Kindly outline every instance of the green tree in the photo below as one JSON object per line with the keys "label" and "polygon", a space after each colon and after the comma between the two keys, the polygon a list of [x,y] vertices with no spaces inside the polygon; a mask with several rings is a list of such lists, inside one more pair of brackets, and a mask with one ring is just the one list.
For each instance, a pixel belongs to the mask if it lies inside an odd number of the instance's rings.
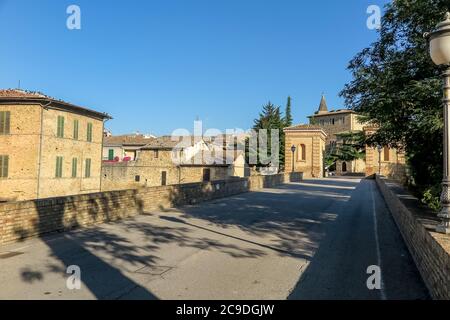
{"label": "green tree", "polygon": [[292,126],[293,122],[291,106],[291,98],[292,97],[288,96],[287,101],[285,113],[284,119],[284,123],[285,127],[288,127]]}
{"label": "green tree", "polygon": [[[272,130],[279,130],[279,162],[282,167],[284,164],[284,134],[283,129],[285,126],[283,118],[280,111],[280,107],[273,105],[270,101],[265,105],[264,105],[261,113],[260,113],[258,118],[254,120],[254,125],[253,129],[257,131],[261,129],[267,129],[267,155],[271,158],[271,138]],[[258,152],[258,166],[262,166],[261,160]],[[250,150],[247,152],[256,152],[259,150]]]}
{"label": "green tree", "polygon": [[380,130],[366,141],[373,146],[377,143],[405,149],[413,181],[422,188],[438,184],[442,178],[442,137],[443,125],[441,101],[441,85],[440,74],[444,71],[434,65],[428,55],[427,43],[423,37],[424,33],[434,29],[437,23],[442,20],[448,8],[448,0],[396,0],[386,5],[377,41],[356,55],[348,66],[353,76],[353,80],[347,84],[341,93],[349,107],[362,114],[364,119],[379,126]]}
{"label": "green tree", "polygon": [[337,160],[346,161],[352,161],[365,158],[365,136],[363,132],[347,132],[343,133],[336,134],[338,141],[335,147],[332,154]]}

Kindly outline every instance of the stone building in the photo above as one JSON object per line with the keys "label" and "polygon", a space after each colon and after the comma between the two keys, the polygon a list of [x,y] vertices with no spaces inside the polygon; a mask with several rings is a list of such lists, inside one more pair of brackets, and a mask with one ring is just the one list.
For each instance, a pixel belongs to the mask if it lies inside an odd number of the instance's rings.
{"label": "stone building", "polygon": [[[285,172],[303,172],[303,178],[319,178],[324,176],[324,157],[327,135],[321,126],[313,125],[299,125],[288,128],[285,128]],[[295,150],[293,153],[291,147],[295,145]]]}
{"label": "stone building", "polygon": [[[323,95],[317,112],[309,118],[311,124],[318,125],[327,133],[326,148],[330,149],[335,147],[340,143],[338,134],[342,133],[353,132],[359,132],[363,131],[364,123],[359,118],[355,111],[346,109],[333,110],[329,111],[325,97]],[[340,161],[336,162],[336,170],[337,174],[356,173],[365,174],[365,161],[361,159],[349,161],[350,162]]]}
{"label": "stone building", "polygon": [[101,181],[100,177],[101,167],[103,129],[105,120],[110,119],[108,115],[58,100],[39,93],[32,93],[20,90],[0,90],[0,200],[26,200],[96,192],[101,190]]}
{"label": "stone building", "polygon": [[156,138],[152,136],[148,136],[141,134],[130,134],[128,135],[123,135],[117,136],[109,135],[104,137],[103,146],[103,161],[113,161],[117,160],[122,161],[125,159],[129,161],[133,161],[137,158],[137,154],[141,148],[145,146]]}
{"label": "stone building", "polygon": [[[314,115],[309,117],[310,121],[310,125],[301,125],[285,128],[286,140],[285,147],[286,171],[290,172],[295,171],[299,171],[303,172],[305,177],[322,177],[324,173],[324,161],[326,154],[343,143],[340,134],[347,133],[361,133],[367,136],[376,132],[377,128],[372,126],[365,125],[359,118],[358,114],[351,110],[329,110],[324,96],[323,95],[318,110]],[[384,146],[380,158],[377,148],[365,146],[365,158],[351,161],[337,161],[335,165],[337,175],[358,174],[369,176],[380,171],[384,175],[399,180],[404,180],[405,174],[405,156],[403,152],[388,146]],[[293,159],[292,155],[292,146],[297,147]]]}
{"label": "stone building", "polygon": [[237,175],[241,172],[240,168],[244,166],[245,160],[242,154],[234,155],[232,160],[220,159],[221,160],[213,159],[206,160],[205,155],[207,151],[212,154],[210,145],[202,139],[187,138],[191,141],[188,145],[180,147],[181,137],[175,139],[169,136],[165,136],[154,139],[144,147],[140,147],[137,153],[136,158],[132,161],[104,162],[102,169],[102,190],[107,191],[166,185],[171,185],[191,183],[195,182],[225,180]]}
{"label": "stone building", "polygon": [[[406,177],[405,153],[403,151],[392,148],[390,148],[387,146],[382,147],[381,152],[379,152],[378,147],[366,146],[366,175],[368,176],[372,175],[376,173],[380,173],[385,176],[392,178],[399,181],[404,181]],[[364,133],[369,136],[375,133],[378,129],[372,126],[366,126],[364,129]]]}

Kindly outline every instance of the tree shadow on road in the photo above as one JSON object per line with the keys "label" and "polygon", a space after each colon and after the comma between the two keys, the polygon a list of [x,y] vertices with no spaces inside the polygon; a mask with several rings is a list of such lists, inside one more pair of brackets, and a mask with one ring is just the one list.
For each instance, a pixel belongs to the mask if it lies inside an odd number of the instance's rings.
{"label": "tree shadow on road", "polygon": [[[31,228],[18,228],[14,231],[23,240],[30,236],[30,230],[37,234],[50,250],[50,258],[56,259],[61,265],[49,264],[45,271],[32,269],[28,267],[19,270],[22,280],[27,283],[40,282],[45,283],[45,274],[54,273],[61,275],[61,284],[57,286],[62,291],[68,291],[65,280],[71,275],[65,273],[68,267],[74,265],[79,266],[81,270],[81,281],[93,296],[98,299],[117,299],[130,292],[139,292],[139,299],[158,299],[155,295],[124,274],[118,267],[114,266],[113,262],[99,256],[109,257],[116,259],[126,260],[130,264],[139,267],[157,263],[157,257],[151,254],[143,254],[139,251],[149,252],[156,247],[150,244],[140,246],[130,242],[126,238],[110,232],[104,228],[95,228],[74,232],[67,232],[57,237],[48,235],[49,231],[58,230],[62,231],[76,228],[81,225],[80,218],[75,214],[69,219],[64,216],[64,212],[77,212],[77,204],[69,197],[47,200],[38,200],[34,201],[38,217]],[[89,208],[88,213],[92,222],[105,218],[110,219],[109,213],[120,205],[119,200],[114,197],[107,199],[97,197],[89,194],[86,204]],[[140,201],[136,197],[135,201]],[[49,290],[48,294],[53,294]]]}
{"label": "tree shadow on road", "polygon": [[[324,235],[324,225],[334,220],[336,216],[332,206],[336,203],[348,201],[352,189],[357,185],[358,181],[352,182],[342,181],[342,184],[335,182],[337,186],[343,186],[347,188],[331,188],[320,185],[291,184],[265,190],[239,195],[226,199],[215,200],[199,205],[184,206],[177,209],[178,214],[176,218],[165,217],[165,219],[205,230],[204,225],[199,225],[195,219],[207,222],[211,225],[207,229],[211,232],[227,236],[231,238],[237,238],[230,231],[238,228],[244,235],[237,237],[242,241],[275,251],[280,255],[287,255],[306,260],[310,260],[318,247]],[[272,238],[269,244],[259,242],[250,239],[256,238],[263,238],[269,234]]]}

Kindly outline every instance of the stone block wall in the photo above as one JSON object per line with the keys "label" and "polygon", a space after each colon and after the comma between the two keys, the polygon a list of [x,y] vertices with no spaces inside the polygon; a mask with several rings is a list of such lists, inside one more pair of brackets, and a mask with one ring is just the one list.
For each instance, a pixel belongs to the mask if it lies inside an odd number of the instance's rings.
{"label": "stone block wall", "polygon": [[165,165],[144,165],[139,161],[111,163],[104,163],[102,167],[102,182],[101,191],[110,191],[132,189],[143,187],[154,187],[162,185],[162,173],[165,172],[167,185],[173,185],[197,182],[202,182],[203,178],[203,172],[206,168],[210,170],[210,176],[211,180],[224,180],[228,178],[229,170],[228,166],[184,166],[178,167],[170,163]]}
{"label": "stone block wall", "polygon": [[377,175],[376,180],[378,186],[410,251],[425,283],[434,299],[439,299],[446,300],[450,299],[450,235],[440,234],[433,231],[438,221],[434,213],[430,212],[420,204],[419,200],[413,197],[404,190],[401,186],[394,182],[381,177]]}
{"label": "stone block wall", "polygon": [[[305,178],[309,178],[313,177],[316,178],[323,177],[323,155],[325,148],[325,136],[323,131],[303,129],[305,130],[298,129],[300,130],[293,130],[285,131],[286,136],[285,145],[285,169],[288,173],[293,171],[292,164],[294,161],[294,172],[302,172]],[[302,144],[305,148],[305,154],[306,158],[302,160],[301,148]],[[296,146],[295,154],[292,154],[291,149],[292,145]]]}
{"label": "stone block wall", "polygon": [[129,217],[149,211],[195,203],[230,196],[263,188],[273,187],[281,183],[299,181],[303,178],[301,173],[293,173],[268,176],[254,176],[229,180],[214,181],[209,183],[194,183],[171,186],[154,187],[131,190],[104,192],[39,200],[18,202],[0,203],[0,245],[19,241],[31,237],[53,232],[88,226]]}

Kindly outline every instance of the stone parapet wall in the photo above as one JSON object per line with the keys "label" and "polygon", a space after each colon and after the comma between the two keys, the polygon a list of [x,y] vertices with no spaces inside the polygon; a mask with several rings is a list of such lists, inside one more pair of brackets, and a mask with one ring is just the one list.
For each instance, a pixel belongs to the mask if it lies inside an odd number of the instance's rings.
{"label": "stone parapet wall", "polygon": [[425,283],[434,299],[439,299],[446,300],[450,299],[450,235],[440,234],[433,231],[438,221],[436,215],[431,212],[420,204],[419,200],[415,198],[408,193],[398,184],[390,180],[384,178],[377,175],[376,180],[378,186],[392,214]]}
{"label": "stone parapet wall", "polygon": [[75,228],[84,227],[125,218],[155,210],[196,203],[276,186],[283,183],[301,181],[302,173],[292,173],[267,176],[253,176],[246,178],[239,178],[228,180],[215,181],[208,183],[195,183],[167,186],[144,188],[134,190],[112,191],[31,201],[0,203],[0,245],[19,241],[27,238],[49,233],[68,230]]}

